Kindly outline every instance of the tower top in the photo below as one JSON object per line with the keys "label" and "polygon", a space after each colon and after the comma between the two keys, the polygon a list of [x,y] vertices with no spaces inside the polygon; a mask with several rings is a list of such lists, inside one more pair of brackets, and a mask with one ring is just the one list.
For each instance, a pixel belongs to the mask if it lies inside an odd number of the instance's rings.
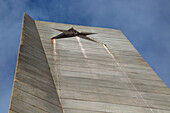
{"label": "tower top", "polygon": [[[62,24],[49,22],[37,21],[34,20],[26,14],[24,14],[24,19],[19,52],[11,102],[9,113],[48,113],[103,113],[170,113],[169,100],[170,91],[167,87],[147,63],[120,30],[109,29],[74,25]],[[56,40],[53,42],[51,38]],[[73,38],[67,38],[71,36]]]}

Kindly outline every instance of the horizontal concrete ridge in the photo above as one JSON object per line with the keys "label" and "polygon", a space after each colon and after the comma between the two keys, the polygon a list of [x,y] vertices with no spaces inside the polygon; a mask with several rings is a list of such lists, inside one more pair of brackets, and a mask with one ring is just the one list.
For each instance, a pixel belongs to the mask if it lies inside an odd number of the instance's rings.
{"label": "horizontal concrete ridge", "polygon": [[43,49],[41,41],[35,24],[34,20],[26,14],[24,14],[24,18],[20,46],[17,64],[14,82],[12,94],[11,105],[10,103],[9,113],[59,113],[63,113],[63,112],[57,92],[50,70],[50,68],[47,61],[45,53]]}
{"label": "horizontal concrete ridge", "polygon": [[[57,23],[39,21],[35,21],[25,14],[24,19],[23,30],[19,55],[15,78],[12,99],[9,113],[40,113],[61,113],[59,112],[68,113],[170,113],[170,90],[162,81],[123,34],[120,30],[103,28],[92,27]],[[67,30],[72,27],[79,32],[86,32],[97,33],[88,36],[91,40],[95,40],[96,42],[83,39],[79,37],[74,37],[51,40],[51,38],[63,33],[54,29],[60,29]]]}

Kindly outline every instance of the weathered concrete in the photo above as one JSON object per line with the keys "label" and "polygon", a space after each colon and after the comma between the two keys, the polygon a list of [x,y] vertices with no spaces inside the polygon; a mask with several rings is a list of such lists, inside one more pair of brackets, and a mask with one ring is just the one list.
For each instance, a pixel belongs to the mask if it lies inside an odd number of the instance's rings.
{"label": "weathered concrete", "polygon": [[[22,35],[25,38],[22,38],[16,74],[13,91],[13,95],[10,109],[10,113],[21,112],[31,113],[35,112],[48,113],[58,112],[73,113],[170,113],[170,90],[157,75],[123,34],[120,30],[100,28],[83,26],[63,24],[39,21],[34,21],[27,16],[26,17]],[[98,41],[102,43],[106,44],[107,46],[82,39],[79,40],[75,37],[64,39],[59,39],[53,44],[50,38],[62,33],[53,29],[67,29],[74,27],[76,30],[84,32],[91,32],[98,33],[88,37],[98,40]],[[37,26],[38,32],[36,29]]]}
{"label": "weathered concrete", "polygon": [[13,89],[11,103],[9,110],[9,113],[57,113],[61,113],[63,112],[57,92],[50,70],[42,45],[36,26],[34,20],[30,18],[26,13],[24,17],[22,33],[20,46],[19,53],[16,70]]}
{"label": "weathered concrete", "polygon": [[[67,113],[74,113],[78,112],[87,113],[95,112],[98,113],[102,112],[113,113],[166,113],[170,112],[170,104],[167,102],[170,102],[170,92],[166,85],[162,81],[145,61],[133,46],[123,34],[120,30],[108,29],[91,27],[62,24],[52,23],[48,22],[36,21],[36,23],[40,36],[48,61],[52,74],[54,77],[56,86],[59,92],[59,94],[63,107],[64,111]],[[107,44],[110,53],[100,44],[81,39],[80,38],[81,45],[75,37],[67,39],[62,39],[56,40],[54,46],[50,38],[59,34],[59,31],[54,30],[54,28],[59,29],[67,29],[71,28],[72,27],[80,31],[89,32],[94,32],[98,34],[89,36],[103,43]],[[83,54],[82,48],[87,56]]]}

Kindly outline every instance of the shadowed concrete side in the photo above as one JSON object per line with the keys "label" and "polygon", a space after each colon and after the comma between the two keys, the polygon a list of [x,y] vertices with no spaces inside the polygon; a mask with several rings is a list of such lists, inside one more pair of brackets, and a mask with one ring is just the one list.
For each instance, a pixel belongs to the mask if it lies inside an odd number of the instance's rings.
{"label": "shadowed concrete side", "polygon": [[62,109],[54,83],[50,70],[41,42],[35,23],[33,19],[26,14],[24,14],[24,17],[20,47],[18,59],[15,76],[12,95],[11,104],[10,103],[9,113],[49,113],[47,112],[54,113],[63,113]]}

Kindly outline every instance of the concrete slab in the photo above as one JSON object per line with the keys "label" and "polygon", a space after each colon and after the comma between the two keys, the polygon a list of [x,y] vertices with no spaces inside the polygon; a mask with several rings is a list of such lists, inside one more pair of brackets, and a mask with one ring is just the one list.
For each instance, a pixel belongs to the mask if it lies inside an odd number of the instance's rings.
{"label": "concrete slab", "polygon": [[[25,14],[19,55],[15,77],[12,98],[9,113],[19,113],[17,112],[25,113],[79,113],[170,113],[170,90],[162,81],[123,34],[120,30],[84,26],[64,24],[39,21],[35,21]],[[72,27],[79,31],[98,33],[93,35],[89,35],[89,37],[99,41],[101,43],[96,43],[83,39],[79,39],[75,37],[70,38],[58,39],[52,42],[51,38],[61,33],[61,32],[53,29],[64,29],[66,30]],[[106,46],[101,44],[106,44]]]}

